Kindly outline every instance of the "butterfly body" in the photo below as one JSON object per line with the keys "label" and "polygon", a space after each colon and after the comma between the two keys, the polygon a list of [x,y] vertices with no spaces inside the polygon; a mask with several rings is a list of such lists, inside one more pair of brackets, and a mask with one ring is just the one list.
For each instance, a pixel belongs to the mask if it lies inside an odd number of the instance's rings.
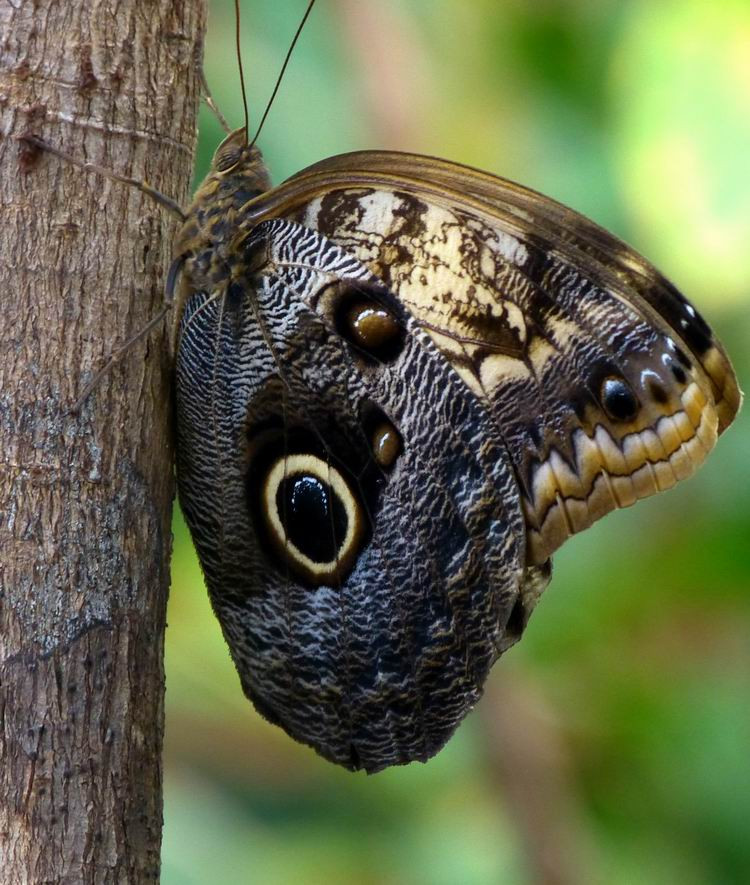
{"label": "butterfly body", "polygon": [[369,771],[434,755],[477,700],[495,658],[519,638],[550,573],[549,556],[566,538],[617,506],[625,506],[692,473],[736,411],[740,397],[728,360],[701,318],[650,265],[614,238],[563,206],[501,179],[431,158],[371,152],[327,159],[270,191],[259,154],[236,132],[221,146],[178,239],[180,326],[177,362],[178,474],[181,500],[243,688],[262,714],[333,761]]}

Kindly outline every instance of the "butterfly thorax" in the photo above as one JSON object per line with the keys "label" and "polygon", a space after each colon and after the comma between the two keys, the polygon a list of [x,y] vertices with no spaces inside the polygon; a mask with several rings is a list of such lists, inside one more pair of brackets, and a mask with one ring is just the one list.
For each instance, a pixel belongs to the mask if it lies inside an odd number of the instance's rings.
{"label": "butterfly thorax", "polygon": [[175,253],[181,262],[183,275],[190,290],[214,290],[231,276],[233,235],[236,231],[241,210],[248,203],[270,189],[270,178],[259,149],[245,143],[244,128],[230,134],[215,152],[210,171],[197,190],[175,244]]}

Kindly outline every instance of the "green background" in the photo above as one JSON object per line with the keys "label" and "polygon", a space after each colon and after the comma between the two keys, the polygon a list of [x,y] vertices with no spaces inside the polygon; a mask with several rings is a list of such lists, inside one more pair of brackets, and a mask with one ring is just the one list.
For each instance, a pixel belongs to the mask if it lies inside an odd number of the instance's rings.
{"label": "green background", "polygon": [[[668,493],[616,513],[566,544],[555,558],[555,576],[520,643],[495,667],[482,701],[435,760],[370,776],[338,770],[260,719],[245,700],[208,602],[186,528],[177,517],[167,648],[164,883],[481,883],[750,883],[750,480],[747,408],[696,477]],[[318,0],[260,140],[275,182],[325,156],[359,148],[391,148],[444,156],[523,182],[576,208],[617,233],[653,260],[706,315],[732,354],[741,380],[750,377],[750,3],[691,0],[525,0]],[[257,122],[304,4],[302,0],[244,0],[242,38],[252,120]],[[234,125],[242,124],[231,3],[211,0],[205,71],[218,103]],[[204,174],[222,132],[209,112],[202,114],[198,177]]]}

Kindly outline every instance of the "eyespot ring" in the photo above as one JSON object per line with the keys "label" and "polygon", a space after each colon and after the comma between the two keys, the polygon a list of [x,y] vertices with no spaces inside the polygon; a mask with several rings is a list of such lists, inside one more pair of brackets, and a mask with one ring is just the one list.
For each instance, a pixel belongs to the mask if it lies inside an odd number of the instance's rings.
{"label": "eyespot ring", "polygon": [[315,586],[340,583],[356,564],[366,533],[366,519],[364,509],[357,495],[339,470],[325,460],[310,452],[280,456],[270,465],[260,487],[260,509],[268,536],[280,560],[301,579]]}

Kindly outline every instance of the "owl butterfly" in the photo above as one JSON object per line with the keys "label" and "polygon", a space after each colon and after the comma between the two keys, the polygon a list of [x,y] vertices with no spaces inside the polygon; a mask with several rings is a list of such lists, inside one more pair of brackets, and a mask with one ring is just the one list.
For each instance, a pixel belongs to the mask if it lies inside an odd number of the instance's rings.
{"label": "owl butterfly", "polygon": [[221,143],[177,239],[168,288],[180,311],[176,380],[179,494],[219,619],[246,694],[261,714],[336,764],[371,772],[436,754],[480,697],[490,667],[519,638],[550,576],[550,556],[566,539],[616,508],[670,487],[693,473],[738,411],[741,396],[728,357],[702,317],[650,263],[599,226],[551,199],[498,177],[443,160],[393,152],[367,151],[328,158],[272,189],[260,152],[241,128]]}

